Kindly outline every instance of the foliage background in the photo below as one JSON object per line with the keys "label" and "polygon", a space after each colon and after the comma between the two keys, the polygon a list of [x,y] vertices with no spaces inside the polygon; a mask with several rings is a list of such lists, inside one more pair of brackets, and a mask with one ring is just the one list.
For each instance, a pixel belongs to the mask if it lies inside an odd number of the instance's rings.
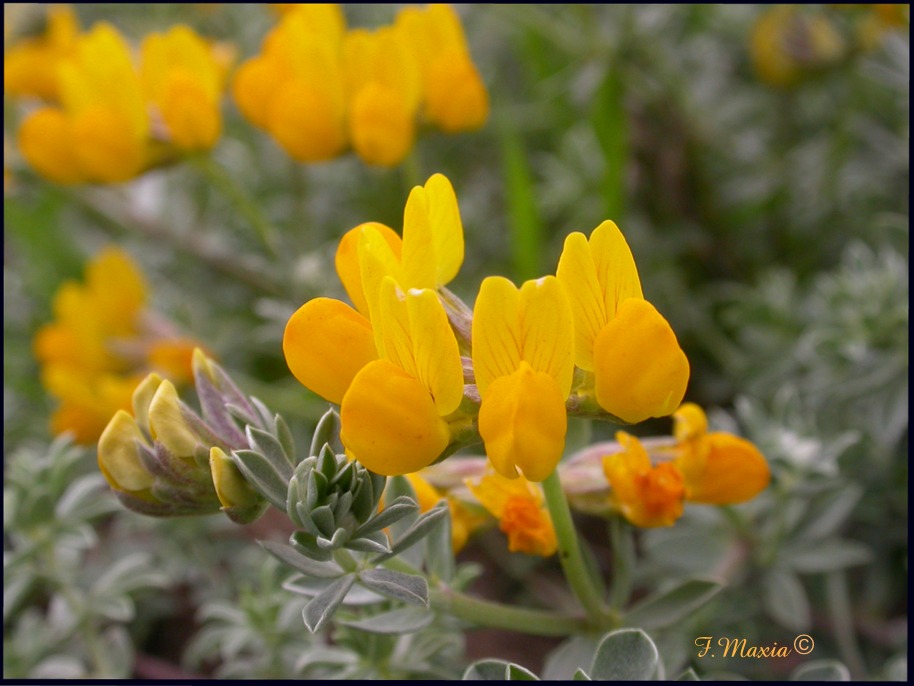
{"label": "foliage background", "polygon": [[[840,659],[857,679],[904,678],[907,635],[909,27],[888,31],[879,46],[812,73],[792,89],[777,89],[758,80],[747,47],[753,22],[766,10],[759,5],[472,5],[459,7],[473,56],[493,99],[491,120],[481,132],[451,137],[428,131],[402,168],[368,169],[353,156],[311,167],[295,163],[225,101],[226,132],[212,156],[280,230],[279,257],[266,254],[243,214],[219,185],[194,165],[175,165],[121,186],[66,188],[44,182],[28,170],[11,146],[21,109],[5,97],[4,308],[4,676],[204,674],[241,677],[342,676],[355,662],[316,666],[305,658],[327,638],[307,636],[295,599],[279,589],[280,572],[253,543],[253,532],[215,518],[153,522],[119,508],[103,495],[91,452],[51,444],[46,422],[51,409],[30,350],[32,334],[51,317],[50,298],[63,279],[80,277],[85,260],[109,242],[117,242],[139,261],[152,284],[154,306],[208,345],[243,388],[283,414],[303,441],[326,406],[289,375],[279,346],[285,321],[300,304],[317,295],[344,296],[332,269],[335,243],[345,230],[370,219],[400,228],[407,189],[439,170],[456,188],[466,233],[467,258],[454,289],[470,303],[484,275],[501,274],[519,281],[553,271],[565,236],[612,218],[622,227],[638,262],[646,295],[669,319],[693,365],[687,399],[712,408],[712,423],[753,439],[771,462],[774,483],[760,499],[738,508],[696,508],[673,528],[639,532],[635,595],[690,573],[722,575],[730,585],[702,611],[654,636],[670,674],[691,665],[703,679],[730,673],[760,679],[783,678],[797,663],[773,660],[702,661],[692,643],[696,636],[738,636],[766,646],[807,632],[817,640],[813,657]],[[133,39],[182,21],[211,37],[233,41],[241,59],[254,53],[275,16],[256,5],[84,5],[76,7],[83,27],[108,19]],[[412,660],[387,665],[378,676],[417,676],[424,649],[444,675],[459,677],[466,655],[509,658],[540,674],[557,669],[538,640],[435,626],[436,635],[409,637]],[[560,579],[554,564],[506,554],[497,535],[483,535],[461,555],[487,570],[472,589],[506,601],[548,597]],[[804,11],[825,14],[850,45],[861,11],[822,5]],[[349,25],[375,25],[393,18],[393,5],[347,5]],[[611,567],[604,523],[581,516],[579,523]],[[126,656],[120,664],[98,663],[109,643]],[[335,641],[362,656],[373,650],[344,635]],[[639,426],[644,433],[667,432],[667,421]],[[608,437],[614,427],[597,427],[593,438]]]}

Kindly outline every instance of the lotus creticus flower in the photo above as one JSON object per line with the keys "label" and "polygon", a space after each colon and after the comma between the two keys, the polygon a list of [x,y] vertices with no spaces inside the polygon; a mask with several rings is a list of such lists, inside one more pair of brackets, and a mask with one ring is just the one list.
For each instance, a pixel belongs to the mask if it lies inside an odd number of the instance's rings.
{"label": "lotus creticus flower", "polygon": [[592,393],[602,409],[625,422],[634,424],[649,418],[669,415],[681,404],[689,378],[689,364],[669,324],[650,302],[644,299],[636,266],[628,244],[614,222],[605,221],[593,231],[589,239],[579,232],[572,233],[566,238],[557,269],[557,278],[566,289],[574,316],[575,366],[593,374],[592,383],[575,390],[581,397]]}
{"label": "lotus creticus flower", "polygon": [[60,98],[60,89],[58,70],[61,63],[71,56],[75,48],[79,31],[79,25],[74,10],[68,5],[51,5],[47,11],[47,27],[42,35],[24,39],[13,44],[4,54],[4,92],[12,96],[33,96],[49,102],[57,102]]}
{"label": "lotus creticus flower", "polygon": [[472,494],[499,521],[499,528],[508,538],[508,547],[510,552],[520,552],[548,557],[557,551],[557,541],[555,531],[548,511],[544,505],[544,499],[540,486],[521,477],[509,479],[490,469],[479,479],[468,479],[466,483]]}
{"label": "lotus creticus flower", "polygon": [[239,109],[250,122],[270,134],[287,153],[300,162],[320,162],[333,159],[352,149],[367,164],[390,167],[400,163],[412,149],[418,125],[425,122],[451,133],[482,127],[488,116],[488,94],[471,60],[458,16],[447,6],[433,6],[425,10],[403,9],[393,24],[374,29],[348,29],[341,7],[333,3],[282,7],[280,21],[265,39],[260,54],[246,61],[237,72],[232,88]]}
{"label": "lotus creticus flower", "polygon": [[693,403],[684,403],[674,414],[674,441],[653,438],[642,441],[621,431],[617,435],[619,449],[603,456],[602,461],[604,472],[611,488],[610,498],[614,506],[633,524],[643,527],[670,526],[682,515],[684,502],[715,505],[738,504],[752,499],[768,486],[771,473],[764,457],[751,442],[726,432],[708,432],[708,423],[704,411]]}
{"label": "lotus creticus flower", "polygon": [[476,514],[463,502],[449,493],[444,492],[433,485],[424,477],[422,472],[406,474],[406,476],[415,493],[421,513],[427,512],[443,499],[447,502],[450,514],[452,551],[456,554],[464,548],[471,534],[483,525],[487,518],[485,514]]}
{"label": "lotus creticus flower", "polygon": [[149,34],[143,41],[141,48],[141,76],[147,100],[154,105],[167,131],[167,139],[177,148],[184,150],[206,150],[213,147],[221,134],[220,98],[224,88],[224,68],[212,46],[186,26],[178,25],[166,32]]}
{"label": "lotus creticus flower", "polygon": [[475,378],[481,399],[478,426],[490,460],[496,471],[504,477],[517,478],[519,469],[528,480],[540,482],[550,475],[562,457],[567,426],[566,400],[570,393],[574,368],[574,331],[572,313],[566,294],[556,278],[548,276],[539,280],[526,282],[520,289],[503,277],[488,277],[483,281],[476,301],[472,332],[472,355]]}
{"label": "lotus creticus flower", "polygon": [[435,174],[422,186],[415,187],[409,195],[404,216],[403,239],[389,227],[373,222],[360,225],[345,234],[336,253],[336,270],[355,308],[333,298],[316,298],[307,302],[293,314],[286,326],[283,339],[283,351],[290,370],[302,384],[330,402],[340,404],[355,375],[370,362],[379,358],[380,329],[372,326],[377,317],[380,283],[389,275],[403,290],[441,287],[455,276],[463,260],[463,231],[455,194],[449,181],[442,174]]}
{"label": "lotus creticus flower", "polygon": [[89,444],[97,440],[109,419],[117,410],[130,408],[132,394],[137,385],[150,370],[159,370],[179,382],[191,379],[191,358],[195,342],[177,335],[170,324],[147,310],[148,287],[140,271],[127,254],[117,248],[107,248],[87,265],[85,284],[69,280],[60,287],[53,300],[54,321],[39,328],[33,340],[33,351],[41,367],[42,384],[61,403],[52,416],[51,427],[55,434],[71,431],[79,443]]}
{"label": "lotus creticus flower", "polygon": [[98,441],[98,465],[105,479],[125,506],[135,511],[156,516],[203,514],[222,510],[234,521],[246,524],[261,515],[267,502],[246,481],[229,454],[234,449],[242,449],[248,446],[245,436],[228,419],[227,405],[239,403],[237,390],[217,365],[196,348],[193,360],[194,374],[204,408],[205,420],[181,400],[174,385],[155,373],[148,375],[136,388],[132,397],[132,413],[119,409],[107,424]]}
{"label": "lotus creticus flower", "polygon": [[792,5],[777,5],[766,9],[752,27],[750,39],[750,54],[754,68],[760,80],[776,88],[791,88],[814,72],[837,62],[845,54],[845,42],[827,16],[819,13],[808,12],[803,8]]}

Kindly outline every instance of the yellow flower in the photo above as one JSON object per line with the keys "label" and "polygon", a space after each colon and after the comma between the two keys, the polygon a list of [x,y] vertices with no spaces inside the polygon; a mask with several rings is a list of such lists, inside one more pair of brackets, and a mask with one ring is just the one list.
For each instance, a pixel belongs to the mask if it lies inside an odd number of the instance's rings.
{"label": "yellow flower", "polygon": [[753,498],[769,484],[770,471],[765,459],[758,449],[749,441],[725,432],[708,432],[705,414],[700,407],[692,403],[684,403],[673,415],[675,424],[674,433],[679,449],[679,454],[674,463],[684,476],[687,499],[692,502],[721,505],[740,503]]}
{"label": "yellow flower", "polygon": [[51,429],[56,434],[71,430],[79,443],[93,443],[116,411],[129,409],[132,392],[145,373],[152,369],[162,370],[178,381],[190,379],[193,342],[147,329],[145,313],[148,289],[142,274],[126,253],[109,247],[87,265],[85,284],[69,280],[60,286],[53,300],[54,320],[38,329],[33,341],[33,351],[41,367],[41,379],[48,392],[61,403],[52,416]]}
{"label": "yellow flower", "polygon": [[575,349],[575,365],[594,374],[594,391],[597,402],[604,410],[626,422],[634,424],[649,418],[670,415],[681,403],[689,379],[689,364],[668,322],[643,296],[639,276],[628,244],[613,221],[605,221],[592,232],[589,240],[577,231],[566,238],[557,271],[557,278],[566,289],[574,315]]}
{"label": "yellow flower", "polygon": [[827,17],[819,14],[809,14],[794,5],[776,5],[765,10],[752,27],[750,38],[750,55],[758,77],[768,85],[786,89],[795,85],[814,70],[836,62],[844,52],[844,42]]}
{"label": "yellow flower", "polygon": [[221,117],[219,103],[223,87],[223,70],[212,46],[186,26],[178,25],[163,33],[152,33],[143,40],[141,48],[142,67],[141,74],[147,98],[158,110],[168,131],[168,138],[173,145],[182,150],[203,150],[211,148],[216,142],[221,132]]}
{"label": "yellow flower", "polygon": [[520,552],[548,557],[557,551],[557,539],[548,511],[544,506],[544,498],[539,486],[521,477],[512,479],[506,478],[496,472],[489,471],[476,482],[468,479],[466,483],[471,492],[488,511],[499,520],[499,529],[507,535],[509,551]]}
{"label": "yellow flower", "polygon": [[611,488],[611,496],[615,505],[627,520],[639,527],[672,526],[681,517],[686,493],[683,476],[677,467],[668,462],[653,466],[646,450],[637,438],[619,430],[616,435],[616,439],[622,447],[622,451],[603,457],[603,469]]}
{"label": "yellow flower", "polygon": [[435,4],[423,9],[408,7],[399,12],[395,21],[396,27],[405,35],[414,52],[414,58],[421,68],[424,100],[424,111],[426,119],[446,132],[451,133],[480,128],[487,121],[489,107],[488,94],[470,55],[460,19],[452,7],[444,4]]}
{"label": "yellow flower", "polygon": [[343,236],[336,254],[336,270],[356,309],[340,301],[328,298],[316,298],[306,303],[294,313],[287,323],[283,339],[283,350],[288,365],[294,376],[305,386],[331,402],[339,404],[357,373],[370,362],[379,358],[380,330],[376,325],[378,304],[381,282],[388,275],[404,290],[415,288],[434,288],[447,282],[455,276],[463,259],[463,233],[456,197],[449,181],[443,175],[435,174],[422,187],[416,186],[410,194],[406,207],[402,240],[392,229],[374,222],[359,225]]}
{"label": "yellow flower", "polygon": [[417,112],[420,104],[421,86],[419,69],[404,37],[392,27],[383,27],[375,31],[353,30],[346,34],[342,47],[343,65],[347,83],[347,97],[349,104],[348,127],[353,149],[367,165],[392,166],[401,162],[414,144]]}
{"label": "yellow flower", "polygon": [[18,142],[24,157],[39,173],[53,180],[64,183],[91,181],[112,183],[128,180],[138,174],[145,164],[149,122],[140,82],[132,62],[128,46],[114,28],[102,22],[77,39],[73,54],[62,61],[58,71],[62,110],[43,108],[31,114],[19,129]]}
{"label": "yellow flower", "polygon": [[488,456],[497,472],[506,478],[516,478],[518,466],[528,480],[540,482],[551,474],[561,457],[567,428],[566,400],[570,392],[574,366],[572,313],[566,296],[555,277],[548,276],[536,281],[528,281],[519,289],[503,277],[487,277],[482,283],[476,302],[472,333],[472,354],[475,377],[482,401],[479,413],[479,432],[485,443]]}
{"label": "yellow flower", "polygon": [[425,289],[411,289],[404,294],[391,277],[386,277],[381,285],[376,316],[372,321],[380,359],[368,363],[357,373],[342,400],[340,410],[341,427],[340,438],[348,453],[371,471],[388,476],[418,471],[438,458],[450,442],[450,428],[445,418],[458,409],[463,397],[463,373],[459,350],[442,305],[433,291]]}
{"label": "yellow flower", "polygon": [[242,64],[235,76],[232,88],[235,100],[244,116],[256,126],[265,130],[296,160],[306,162],[326,161],[343,153],[347,146],[345,85],[340,52],[346,23],[341,8],[334,4],[304,4],[284,13],[280,22],[265,38],[261,53]]}
{"label": "yellow flower", "polygon": [[59,65],[74,52],[79,29],[78,21],[73,9],[68,5],[53,5],[48,8],[46,32],[41,36],[25,39],[12,46],[4,55],[4,89],[7,94],[14,96],[34,96],[52,102],[58,101],[60,97],[60,88],[58,76]]}

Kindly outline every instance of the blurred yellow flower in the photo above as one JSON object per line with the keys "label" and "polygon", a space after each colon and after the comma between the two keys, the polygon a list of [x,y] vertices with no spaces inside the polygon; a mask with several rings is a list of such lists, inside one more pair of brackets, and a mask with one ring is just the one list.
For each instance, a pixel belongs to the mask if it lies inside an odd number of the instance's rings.
{"label": "blurred yellow flower", "polygon": [[504,277],[487,277],[482,283],[476,303],[472,331],[472,353],[474,373],[481,398],[478,425],[490,461],[500,475],[509,479],[518,477],[517,467],[531,481],[541,482],[551,474],[562,455],[567,427],[566,400],[570,392],[574,367],[573,319],[567,297],[555,277],[548,276],[536,281],[528,281],[519,289]]}
{"label": "blurred yellow flower", "polygon": [[683,476],[673,464],[666,462],[653,466],[646,450],[637,438],[619,430],[615,438],[623,448],[619,452],[603,457],[603,469],[611,488],[611,498],[614,504],[628,521],[640,527],[672,526],[682,514],[686,494]]}
{"label": "blurred yellow flower", "polygon": [[4,60],[4,89],[7,94],[13,96],[34,96],[50,102],[57,102],[60,98],[60,86],[58,76],[59,65],[72,54],[75,48],[79,31],[78,21],[74,11],[69,5],[50,5],[47,11],[47,27],[44,34],[18,41],[5,51]]}
{"label": "blurred yellow flower", "polygon": [[141,47],[141,76],[147,99],[156,107],[168,131],[168,138],[175,147],[184,150],[205,150],[214,146],[221,133],[220,97],[223,90],[223,69],[212,46],[186,26],[178,24],[167,32],[150,34],[143,41]]}
{"label": "blurred yellow flower", "polygon": [[456,498],[439,490],[423,477],[421,472],[405,475],[413,488],[420,508],[420,512],[426,512],[443,499],[447,502],[451,520],[451,536],[453,553],[457,553],[464,548],[471,533],[481,526],[485,520],[485,516],[475,514]]}
{"label": "blurred yellow flower", "polygon": [[634,424],[649,418],[669,415],[681,404],[689,378],[689,364],[668,322],[643,296],[639,276],[629,247],[614,221],[605,221],[593,231],[589,239],[576,231],[566,238],[557,269],[557,278],[566,289],[574,316],[575,364],[583,370],[594,373],[593,390],[598,404],[606,411],[625,422]]}
{"label": "blurred yellow flower", "polygon": [[153,328],[146,312],[147,286],[141,273],[125,252],[115,248],[107,248],[87,265],[85,283],[69,281],[61,285],[53,300],[54,321],[43,326],[35,333],[33,351],[41,367],[41,379],[48,392],[61,403],[52,416],[51,429],[56,434],[72,430],[78,442],[88,444],[97,440],[108,421],[118,409],[129,409],[134,388],[150,369],[158,369],[179,382],[191,379],[191,358],[195,342],[179,337],[166,327]]}
{"label": "blurred yellow flower", "polygon": [[540,487],[522,477],[509,479],[489,469],[478,481],[469,479],[465,482],[471,492],[488,511],[499,520],[499,529],[508,536],[508,547],[510,552],[520,552],[548,557],[557,551],[557,541],[555,531],[548,511],[544,505],[544,498]]}

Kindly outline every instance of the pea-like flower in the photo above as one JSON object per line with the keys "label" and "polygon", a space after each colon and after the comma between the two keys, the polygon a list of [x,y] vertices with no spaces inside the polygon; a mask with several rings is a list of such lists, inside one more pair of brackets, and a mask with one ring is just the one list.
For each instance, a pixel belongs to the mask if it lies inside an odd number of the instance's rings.
{"label": "pea-like flower", "polygon": [[626,422],[634,424],[649,418],[669,415],[681,404],[689,378],[689,363],[666,319],[643,297],[640,280],[630,248],[614,222],[605,221],[593,231],[589,239],[577,231],[566,238],[556,275],[567,291],[574,315],[575,365],[594,374],[593,392],[601,409]]}
{"label": "pea-like flower", "polygon": [[555,277],[548,276],[539,280],[526,282],[520,289],[503,277],[488,277],[483,281],[476,301],[472,332],[472,356],[476,383],[481,397],[478,425],[489,459],[497,472],[506,478],[516,478],[518,467],[530,481],[541,481],[550,475],[561,458],[567,427],[566,400],[570,392],[574,368],[574,345],[572,312],[565,293]]}
{"label": "pea-like flower", "polygon": [[446,418],[457,410],[463,398],[463,370],[457,342],[448,322],[446,313],[435,292],[427,289],[411,289],[404,293],[389,275],[381,284],[376,318],[372,321],[375,328],[379,359],[368,363],[356,374],[342,400],[340,408],[341,429],[340,438],[349,455],[375,473],[390,476],[418,471],[438,459],[450,443],[451,430]]}
{"label": "pea-like flower", "polygon": [[51,429],[56,434],[71,430],[78,442],[88,444],[97,440],[109,419],[117,410],[130,408],[132,392],[150,370],[158,370],[178,382],[191,379],[191,356],[196,343],[177,334],[169,323],[147,309],[148,287],[140,271],[127,254],[117,248],[107,248],[87,265],[85,283],[69,281],[61,285],[53,300],[54,320],[38,329],[33,341],[33,351],[41,367],[41,379],[48,392],[61,402],[51,419]]}
{"label": "pea-like flower", "polygon": [[422,472],[406,474],[406,476],[415,493],[421,514],[434,507],[440,500],[445,499],[449,509],[451,524],[451,537],[452,549],[455,554],[464,548],[471,534],[485,522],[487,517],[484,513],[476,514],[465,504],[451,494],[444,492],[437,488],[424,477]]}
{"label": "pea-like flower", "polygon": [[509,479],[496,472],[489,470],[479,480],[467,479],[466,484],[475,498],[499,521],[499,528],[508,538],[508,547],[510,552],[520,552],[548,557],[557,551],[557,539],[550,515],[544,504],[544,497],[538,484],[529,481],[522,477]]}
{"label": "pea-like flower", "polygon": [[47,12],[47,29],[42,35],[28,38],[15,43],[4,55],[4,92],[12,96],[34,96],[49,102],[57,102],[60,98],[60,89],[58,71],[60,64],[73,53],[79,31],[79,24],[73,8],[68,5],[51,5]]}

